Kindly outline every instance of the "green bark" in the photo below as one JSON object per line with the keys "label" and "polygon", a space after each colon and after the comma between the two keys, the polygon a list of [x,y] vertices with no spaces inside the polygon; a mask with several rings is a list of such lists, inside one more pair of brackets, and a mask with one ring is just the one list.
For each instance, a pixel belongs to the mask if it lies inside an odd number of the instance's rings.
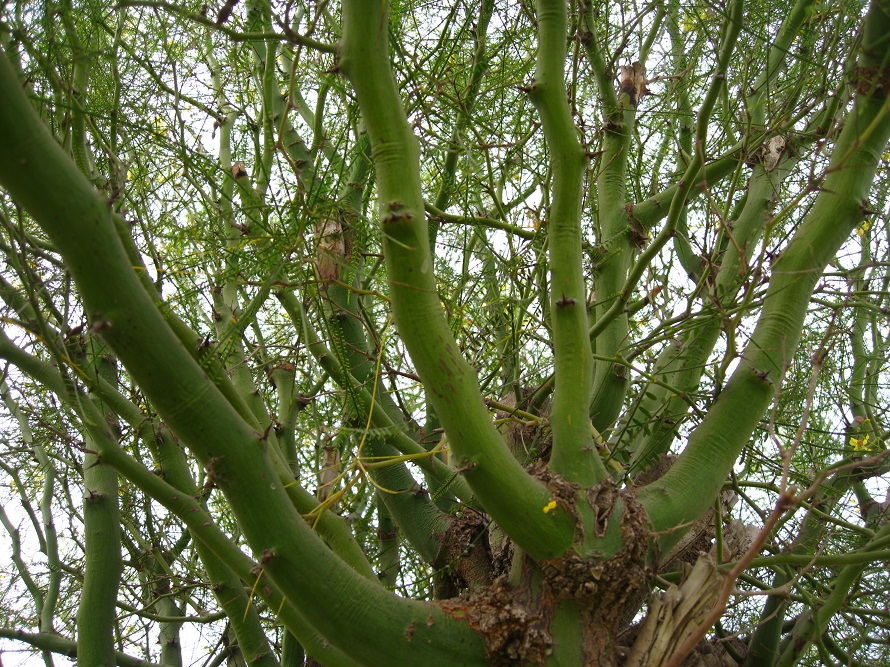
{"label": "green bark", "polygon": [[[409,4],[351,0],[278,6],[264,0],[225,4],[217,19],[159,0],[125,0],[126,8],[37,7],[18,2],[0,11],[0,91],[0,297],[4,305],[0,357],[12,366],[0,387],[25,443],[4,437],[1,463],[22,500],[47,559],[23,559],[19,527],[1,511],[34,634],[19,637],[45,654],[74,651],[64,595],[79,583],[51,524],[61,510],[87,547],[79,656],[83,663],[139,663],[114,652],[110,627],[127,651],[134,645],[127,615],[160,630],[162,662],[178,665],[180,623],[202,623],[225,636],[207,659],[215,663],[289,665],[615,664],[644,594],[672,564],[704,548],[714,527],[718,562],[737,558],[731,526],[703,516],[730,487],[763,519],[765,497],[777,493],[810,513],[783,517],[739,580],[767,597],[737,596],[723,626],[736,637],[750,636],[748,662],[854,661],[885,649],[858,624],[881,619],[879,569],[890,543],[869,478],[886,472],[884,386],[887,328],[886,231],[871,210],[884,208],[890,116],[887,95],[888,0],[876,0],[867,17],[802,0],[783,8],[763,3],[600,7],[591,2]],[[115,382],[77,359],[76,340],[106,343],[123,369]],[[646,485],[648,461],[674,447],[691,407],[697,426],[667,474]],[[344,471],[334,497],[305,488],[322,465]],[[68,466],[86,481],[84,524],[70,497]],[[109,500],[118,474],[127,511],[115,517]],[[115,528],[131,558],[119,584],[120,544],[108,539]],[[333,251],[322,235],[330,223],[347,243]],[[818,347],[811,374],[790,366]],[[750,576],[760,567],[776,572],[770,584]],[[204,147],[219,138],[219,161]],[[851,421],[837,428],[839,405]]]}
{"label": "green bark", "polygon": [[552,469],[572,482],[593,485],[605,478],[606,472],[594,448],[587,409],[593,384],[591,350],[587,329],[586,290],[582,275],[581,256],[581,208],[582,186],[587,160],[579,140],[566,97],[566,89],[563,82],[567,25],[566,4],[560,0],[537,2],[539,36],[535,79],[528,92],[540,115],[549,151],[552,176],[551,204],[548,217],[552,336],[554,355],[555,388],[551,416],[551,426],[553,434]]}
{"label": "green bark", "polygon": [[621,292],[629,269],[636,243],[641,243],[640,230],[635,230],[628,225],[626,184],[628,152],[634,128],[636,109],[642,92],[632,86],[616,94],[613,81],[615,73],[610,71],[601,44],[594,3],[584,2],[583,26],[584,30],[582,37],[603,107],[604,124],[601,157],[596,179],[596,210],[597,244],[593,266],[593,303],[592,321],[597,333],[590,335],[597,356],[588,413],[597,432],[606,432],[618,417],[627,388],[628,378],[624,367],[607,360],[618,355],[627,341],[628,319],[625,313],[607,315]]}
{"label": "green bark", "polygon": [[[115,665],[115,645],[114,638],[117,594],[123,568],[120,537],[119,495],[117,471],[102,459],[93,438],[87,433],[85,439],[87,453],[84,458],[84,549],[85,553],[83,590],[80,598],[77,616],[77,651],[79,665]],[[115,379],[115,369],[106,359],[89,360],[95,371],[111,382]],[[113,434],[114,418],[111,412],[104,414],[109,441],[116,439]],[[91,351],[96,356],[102,351]]]}

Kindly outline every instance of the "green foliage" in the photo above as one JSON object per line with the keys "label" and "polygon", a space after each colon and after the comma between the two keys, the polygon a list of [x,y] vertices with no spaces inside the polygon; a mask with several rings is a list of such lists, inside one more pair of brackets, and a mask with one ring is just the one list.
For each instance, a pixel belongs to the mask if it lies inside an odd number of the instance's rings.
{"label": "green foliage", "polygon": [[[721,659],[768,665],[887,664],[887,469],[890,282],[887,2],[753,0],[740,4],[551,2],[227,3],[228,17],[217,6],[144,0],[37,3],[21,0],[0,9],[2,60],[0,126],[0,352],[4,408],[0,428],[0,517],[13,562],[0,564],[0,651],[12,650],[15,631],[35,653],[118,651],[118,665],[236,660],[276,665],[288,630],[321,664],[536,664],[545,641],[550,662],[608,664],[582,636],[632,650],[630,626],[651,591],[683,580],[682,563],[712,546],[726,564],[747,558],[726,612],[700,632]],[[78,600],[101,589],[84,572],[121,556],[124,562],[99,639],[78,638]],[[629,491],[616,507],[644,512],[641,558],[601,581],[587,572],[633,552],[633,536],[601,504],[607,478]],[[87,532],[99,465],[117,470],[118,496],[92,516],[121,523],[102,560]],[[123,326],[142,333],[156,310],[163,316],[152,335],[183,363],[171,368],[115,337]],[[524,626],[508,639],[484,631],[479,609],[535,617],[546,641]],[[753,552],[729,548],[738,519],[765,539]],[[85,352],[101,340],[101,355],[118,360],[118,378],[102,379]],[[587,598],[560,588],[553,571],[596,583]],[[125,277],[97,261],[101,249],[133,267]],[[6,128],[29,127],[34,113],[48,132],[24,139]],[[503,597],[509,586],[523,592],[514,606]],[[613,601],[608,586],[636,593]],[[98,222],[70,211],[101,210]],[[625,605],[622,621],[603,611]]]}

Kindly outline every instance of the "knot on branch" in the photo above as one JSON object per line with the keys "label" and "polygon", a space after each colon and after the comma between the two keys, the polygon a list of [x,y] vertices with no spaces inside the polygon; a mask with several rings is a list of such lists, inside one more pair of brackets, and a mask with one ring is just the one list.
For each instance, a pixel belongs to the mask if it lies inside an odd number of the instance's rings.
{"label": "knot on branch", "polygon": [[647,584],[652,568],[647,561],[650,530],[647,514],[632,489],[619,489],[614,481],[607,479],[597,487],[585,489],[582,498],[590,512],[578,510],[579,486],[568,482],[539,463],[528,470],[545,484],[560,510],[568,512],[574,519],[576,549],[585,542],[585,530],[593,530],[593,536],[599,538],[605,536],[609,523],[618,510],[623,546],[621,550],[609,559],[585,558],[573,548],[558,558],[546,560],[539,563],[553,599],[577,599],[594,600],[608,622],[617,621],[628,600]]}
{"label": "knot on branch", "polygon": [[439,537],[441,546],[436,561],[447,569],[448,587],[455,595],[457,590],[467,588],[474,590],[490,585],[494,579],[493,559],[487,533],[488,523],[484,515],[471,509],[466,510],[451,518],[449,529]]}
{"label": "knot on branch", "polygon": [[499,577],[491,587],[472,593],[466,597],[438,602],[443,609],[457,619],[466,621],[480,636],[485,644],[488,661],[493,667],[508,667],[519,664],[545,664],[552,651],[553,642],[541,609],[529,606],[523,599],[524,587],[512,588],[505,577]]}
{"label": "knot on branch", "polygon": [[859,95],[868,96],[878,99],[886,97],[890,91],[890,66],[884,65],[874,65],[872,66],[858,66],[854,68],[851,82]]}
{"label": "knot on branch", "polygon": [[[641,250],[651,241],[651,237],[643,225],[635,218],[630,215],[628,217],[628,235],[631,241],[637,249]],[[632,211],[628,211],[629,215]]]}
{"label": "knot on branch", "polygon": [[637,61],[635,61],[630,65],[625,65],[620,67],[619,80],[619,95],[627,94],[629,105],[636,109],[642,98],[648,91],[646,86],[647,82],[645,66]]}
{"label": "knot on branch", "polygon": [[[555,612],[567,601],[577,601],[584,626],[593,630],[582,642],[583,664],[612,664],[603,661],[628,600],[639,597],[639,592],[647,584],[651,571],[647,556],[650,530],[645,512],[630,490],[621,490],[610,480],[595,488],[583,491],[538,463],[529,470],[546,484],[556,504],[576,517],[576,546],[583,542],[577,499],[591,508],[595,517],[595,533],[603,533],[611,517],[618,514],[625,547],[608,559],[581,556],[575,548],[558,558],[535,562],[524,555],[519,574],[500,576],[489,586],[470,592],[463,597],[439,602],[444,611],[470,625],[484,640],[490,664],[502,666],[520,664],[545,664],[552,651],[553,641],[550,631]],[[588,518],[590,514],[584,507],[583,515]],[[531,595],[529,590],[539,590],[537,594]]]}
{"label": "knot on branch", "polygon": [[318,223],[315,230],[315,235],[318,240],[316,249],[315,266],[318,279],[321,283],[326,284],[338,280],[341,266],[345,264],[350,253],[350,245],[348,235],[344,233],[343,224],[335,217],[331,216],[326,218]]}
{"label": "knot on branch", "polygon": [[617,624],[629,600],[634,599],[647,585],[653,569],[647,558],[650,530],[647,514],[631,489],[619,489],[611,479],[607,479],[600,486],[584,490],[585,501],[593,513],[593,532],[598,537],[604,536],[610,520],[619,512],[623,548],[608,559],[585,557],[572,549],[561,557],[541,562],[540,566],[554,598],[582,600],[594,604],[602,621],[611,626]]}
{"label": "knot on branch", "polygon": [[542,460],[526,468],[529,473],[543,482],[548,489],[552,500],[560,510],[566,512],[573,517],[576,541],[583,535],[583,526],[577,508],[577,497],[580,486],[567,481],[561,476],[549,469]]}
{"label": "knot on branch", "polygon": [[391,223],[401,221],[409,221],[413,219],[413,216],[410,211],[406,209],[404,204],[399,201],[391,201],[386,204],[385,207],[388,211],[381,219],[381,223]]}
{"label": "knot on branch", "polygon": [[538,88],[538,84],[536,80],[532,80],[529,85],[525,86],[520,85],[517,88],[519,91],[531,97],[535,92]]}
{"label": "knot on branch", "polygon": [[762,144],[759,150],[756,150],[749,154],[745,162],[747,166],[752,167],[762,164],[766,172],[771,172],[776,168],[782,156],[786,151],[786,139],[781,135],[776,135],[771,138]]}
{"label": "knot on branch", "polygon": [[246,169],[245,165],[243,161],[236,161],[231,167],[231,172],[233,177],[236,181],[240,179],[248,177],[248,173]]}

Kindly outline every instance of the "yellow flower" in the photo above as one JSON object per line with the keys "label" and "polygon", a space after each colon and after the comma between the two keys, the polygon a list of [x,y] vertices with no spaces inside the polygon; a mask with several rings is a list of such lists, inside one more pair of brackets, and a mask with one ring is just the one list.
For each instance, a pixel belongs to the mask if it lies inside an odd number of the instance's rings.
{"label": "yellow flower", "polygon": [[864,237],[866,233],[870,230],[872,224],[870,221],[866,221],[856,230],[857,236]]}
{"label": "yellow flower", "polygon": [[870,438],[870,435],[866,434],[864,437],[860,438],[853,436],[850,437],[849,443],[855,451],[859,451],[867,449]]}
{"label": "yellow flower", "polygon": [[557,507],[557,503],[555,500],[551,500],[548,504],[544,506],[543,511],[544,513],[548,513],[553,510]]}

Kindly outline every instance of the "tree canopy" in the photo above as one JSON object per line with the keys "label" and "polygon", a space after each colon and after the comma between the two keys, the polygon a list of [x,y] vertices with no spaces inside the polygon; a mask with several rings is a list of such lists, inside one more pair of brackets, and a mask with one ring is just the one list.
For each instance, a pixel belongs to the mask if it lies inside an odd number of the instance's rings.
{"label": "tree canopy", "polygon": [[2,543],[13,557],[0,565],[0,650],[15,663],[106,665],[680,665],[882,665],[890,663],[888,345],[890,341],[890,0],[758,0],[638,2],[342,0],[264,2],[10,0],[0,10],[0,443]]}

